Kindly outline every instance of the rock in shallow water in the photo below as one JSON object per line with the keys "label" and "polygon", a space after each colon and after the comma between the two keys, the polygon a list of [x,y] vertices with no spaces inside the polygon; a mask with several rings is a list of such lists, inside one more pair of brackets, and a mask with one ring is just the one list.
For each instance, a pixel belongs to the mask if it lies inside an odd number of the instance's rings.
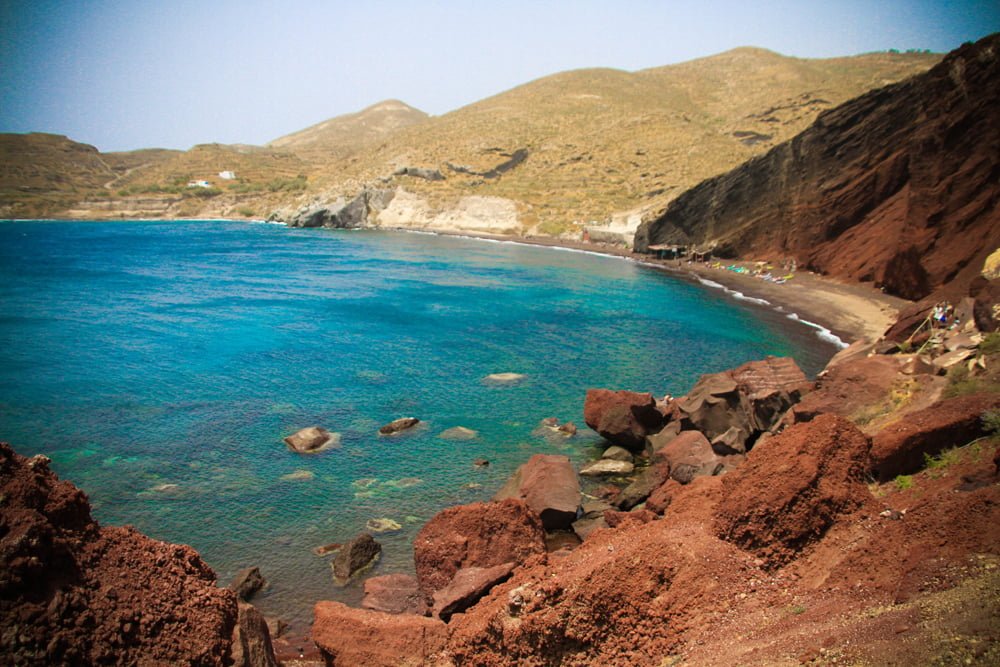
{"label": "rock in shallow water", "polygon": [[502,385],[509,384],[514,384],[524,380],[527,376],[523,374],[508,372],[501,372],[488,375],[482,380],[488,384],[498,384]]}
{"label": "rock in shallow water", "polygon": [[460,426],[447,429],[440,433],[438,437],[442,439],[459,441],[472,440],[478,437],[479,433],[475,430]]}
{"label": "rock in shallow water", "polygon": [[374,562],[381,553],[381,546],[369,533],[362,533],[341,548],[331,565],[335,579],[339,583],[345,583],[356,574]]}
{"label": "rock in shallow water", "polygon": [[384,425],[378,430],[381,435],[394,435],[409,429],[417,425],[420,421],[419,419],[411,417],[407,417],[394,420],[388,424]]}
{"label": "rock in shallow water", "polygon": [[320,426],[312,426],[301,429],[294,434],[283,439],[289,449],[297,452],[311,454],[340,446],[340,434],[330,432]]}
{"label": "rock in shallow water", "polygon": [[629,461],[625,461],[610,459],[601,459],[586,466],[580,470],[580,475],[590,477],[620,475],[627,475],[633,473],[635,466]]}
{"label": "rock in shallow water", "polygon": [[378,518],[374,519],[371,519],[366,522],[366,529],[371,532],[376,533],[382,533],[395,532],[401,530],[402,526],[397,522],[388,518]]}

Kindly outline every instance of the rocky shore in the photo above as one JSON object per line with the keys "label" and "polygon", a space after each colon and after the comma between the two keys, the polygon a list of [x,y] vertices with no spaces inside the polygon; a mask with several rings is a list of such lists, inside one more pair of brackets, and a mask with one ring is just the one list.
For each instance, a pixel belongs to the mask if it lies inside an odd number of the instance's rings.
{"label": "rocky shore", "polygon": [[225,589],[191,548],[156,542],[128,528],[104,528],[92,520],[85,494],[52,474],[44,457],[25,458],[0,445],[0,592],[0,646],[20,664],[136,663],[397,665],[696,664],[909,664],[935,661],[993,665],[1000,655],[998,587],[1000,564],[1000,337],[968,316],[961,327],[934,328],[903,320],[877,341],[859,340],[833,358],[816,381],[809,381],[791,359],[769,358],[701,378],[684,396],[659,398],[618,388],[594,389],[582,398],[587,425],[605,438],[607,450],[597,465],[577,472],[565,456],[532,455],[492,501],[448,508],[430,520],[414,539],[414,576],[367,570],[380,549],[367,533],[339,549],[343,578],[364,586],[362,608],[317,601],[309,645],[272,644],[267,622],[246,600],[263,583],[252,570]]}

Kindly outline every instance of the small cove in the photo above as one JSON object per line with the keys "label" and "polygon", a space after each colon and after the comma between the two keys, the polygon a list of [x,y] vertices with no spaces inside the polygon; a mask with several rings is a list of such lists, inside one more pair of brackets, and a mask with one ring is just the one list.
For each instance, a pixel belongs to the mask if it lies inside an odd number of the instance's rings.
{"label": "small cove", "polygon": [[[355,536],[371,518],[389,517],[402,525],[400,532],[377,536],[384,549],[376,574],[411,569],[410,541],[423,523],[445,506],[488,499],[518,465],[534,453],[564,453],[580,464],[595,454],[598,440],[582,423],[583,395],[590,386],[681,394],[700,376],[767,355],[792,355],[809,375],[815,374],[836,349],[785,315],[622,259],[527,246],[419,234],[288,229],[283,226],[232,222],[26,222],[0,223],[0,437],[25,454],[46,453],[57,473],[87,491],[99,522],[131,525],[157,539],[195,546],[225,584],[242,566],[259,565],[272,588],[254,600],[265,611],[305,627],[316,599],[360,600],[361,585],[333,586],[328,561],[311,548]],[[306,458],[287,451],[280,438],[313,423],[343,434],[341,448]],[[572,440],[555,442],[531,435],[539,420],[551,416],[576,422],[582,433]],[[416,430],[391,438],[377,436],[378,426],[404,415],[424,420]],[[482,381],[497,372],[520,372],[526,379],[507,387]],[[458,425],[478,431],[473,440],[442,440],[439,433]],[[472,465],[477,457],[492,462],[485,470]]]}

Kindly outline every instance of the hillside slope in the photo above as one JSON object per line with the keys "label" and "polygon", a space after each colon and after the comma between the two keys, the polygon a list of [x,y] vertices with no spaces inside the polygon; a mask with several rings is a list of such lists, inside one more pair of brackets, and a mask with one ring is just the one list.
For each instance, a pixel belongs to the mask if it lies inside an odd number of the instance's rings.
{"label": "hillside slope", "polygon": [[[796,59],[757,48],[742,48],[685,63],[635,72],[588,68],[548,76],[435,118],[395,100],[387,101],[274,140],[266,147],[206,145],[133,165],[124,173],[116,173],[111,189],[77,188],[56,182],[53,191],[62,197],[47,209],[35,205],[31,212],[87,217],[176,216],[264,217],[275,211],[286,220],[303,206],[353,198],[366,187],[407,192],[387,224],[393,226],[420,225],[423,218],[441,215],[444,228],[471,206],[510,211],[502,226],[504,232],[578,236],[583,224],[637,224],[639,216],[657,215],[677,195],[706,178],[723,172],[801,132],[822,111],[867,91],[924,71],[941,58],[927,53],[876,53],[822,60]],[[5,211],[25,211],[25,193],[15,185],[0,196]],[[20,172],[30,171],[32,159],[27,152],[13,151],[6,157]],[[185,189],[188,180],[207,180],[214,188],[194,195]],[[72,173],[74,165],[53,160],[54,173]],[[218,171],[235,171],[235,180],[219,180]]]}
{"label": "hillside slope", "polygon": [[398,100],[385,100],[356,113],[344,115],[329,119],[294,133],[276,139],[268,143],[269,147],[290,150],[318,160],[331,157],[341,158],[369,144],[387,137],[401,128],[421,123],[428,119],[427,114]]}
{"label": "hillside slope", "polygon": [[[438,170],[444,178],[439,181],[401,176],[390,182],[428,199],[433,206],[448,207],[464,196],[502,197],[516,202],[524,230],[536,233],[579,232],[580,223],[606,221],[619,212],[661,210],[670,199],[707,177],[727,170],[804,129],[820,112],[866,91],[923,71],[938,60],[939,55],[879,53],[825,60],[792,59],[763,49],[743,48],[685,63],[631,73],[612,69],[583,69],[548,76],[398,132],[382,144],[345,162],[318,166],[316,185],[328,193],[351,196],[353,184],[377,182],[404,167]],[[502,175],[488,175],[521,151],[526,159]]]}
{"label": "hillside slope", "polygon": [[791,257],[814,271],[856,281],[872,281],[892,294],[916,300],[942,288],[963,294],[969,282],[979,273],[988,254],[1000,244],[1000,72],[1000,34],[956,50],[925,74],[869,93],[820,115],[814,124],[793,139],[723,175],[705,181],[672,202],[663,215],[641,225],[634,244],[640,250],[659,243],[714,244],[721,253],[773,259]]}

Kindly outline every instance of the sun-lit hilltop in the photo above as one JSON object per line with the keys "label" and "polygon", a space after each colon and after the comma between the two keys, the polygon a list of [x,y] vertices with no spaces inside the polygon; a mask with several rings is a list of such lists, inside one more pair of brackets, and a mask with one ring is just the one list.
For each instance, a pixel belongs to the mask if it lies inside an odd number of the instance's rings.
{"label": "sun-lit hilltop", "polygon": [[[180,154],[163,155],[120,174],[109,188],[90,181],[65,188],[55,180],[28,193],[7,178],[0,196],[0,215],[55,214],[66,211],[66,201],[75,201],[69,212],[76,216],[163,215],[266,216],[276,211],[285,216],[306,204],[352,197],[369,185],[405,193],[425,211],[448,211],[469,195],[504,199],[516,214],[518,231],[545,234],[576,233],[583,223],[623,218],[626,212],[656,213],[688,187],[763,153],[807,127],[818,114],[864,92],[927,70],[941,56],[923,53],[876,53],[822,60],[798,59],[755,48],[740,48],[710,57],[631,73],[612,69],[584,69],[547,76],[435,118],[397,101],[384,101],[360,112],[334,118],[277,139],[264,148],[204,145]],[[190,181],[205,181],[209,188],[188,188]],[[221,172],[234,172],[234,179],[219,178]],[[7,151],[14,164],[21,158]]]}

